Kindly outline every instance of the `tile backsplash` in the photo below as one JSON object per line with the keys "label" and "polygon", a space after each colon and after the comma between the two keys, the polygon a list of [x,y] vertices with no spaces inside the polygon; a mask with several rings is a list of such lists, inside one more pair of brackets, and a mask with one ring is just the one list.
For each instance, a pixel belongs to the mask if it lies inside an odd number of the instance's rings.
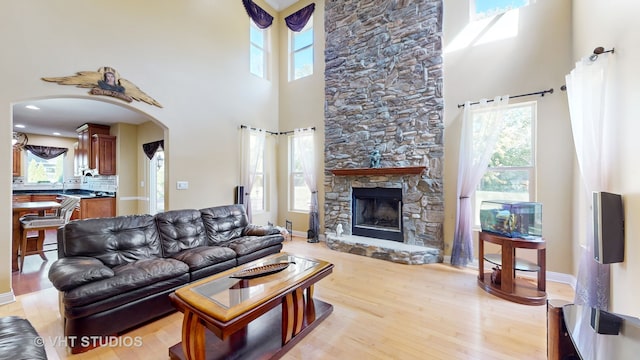
{"label": "tile backsplash", "polygon": [[77,176],[66,178],[63,183],[25,184],[24,177],[13,177],[13,190],[64,190],[77,189],[93,191],[116,192],[118,187],[118,175],[112,175],[110,176]]}

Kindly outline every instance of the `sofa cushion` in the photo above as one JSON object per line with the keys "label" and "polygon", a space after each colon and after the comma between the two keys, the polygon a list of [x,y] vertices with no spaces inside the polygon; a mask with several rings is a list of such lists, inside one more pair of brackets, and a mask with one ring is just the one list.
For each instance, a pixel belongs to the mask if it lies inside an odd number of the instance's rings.
{"label": "sofa cushion", "polygon": [[245,210],[244,205],[240,204],[231,205],[212,207],[200,210],[208,239],[208,245],[222,245],[231,240],[242,236],[244,228],[248,225],[248,221]]}
{"label": "sofa cushion", "polygon": [[48,274],[49,279],[57,290],[62,291],[67,291],[87,283],[111,277],[115,275],[114,271],[105,265],[99,260],[95,258],[85,257],[73,257],[69,258],[61,258],[52,265]]}
{"label": "sofa cushion", "polygon": [[15,316],[0,317],[0,359],[9,359],[13,360],[20,359],[38,360],[43,359],[47,359],[44,343],[35,329],[28,320]]}
{"label": "sofa cushion", "polygon": [[156,258],[154,259],[143,259],[117,266],[113,268],[114,276],[112,277],[89,283],[65,292],[63,300],[66,307],[80,306],[94,302],[123,293],[147,286],[165,280],[181,276],[188,272],[188,266],[184,263],[174,259],[166,258]]}
{"label": "sofa cushion", "polygon": [[203,246],[185,250],[173,255],[174,258],[185,263],[189,266],[189,270],[192,271],[200,269],[204,267],[221,263],[236,258],[236,254],[232,249],[224,247],[214,246]]}
{"label": "sofa cushion", "polygon": [[242,236],[261,236],[270,235],[281,234],[281,230],[273,226],[264,226],[249,224],[243,230]]}
{"label": "sofa cushion", "polygon": [[64,249],[63,253],[65,257],[79,256],[94,257],[100,260],[110,268],[143,259],[149,259],[161,256],[160,243],[154,219],[152,215],[131,215],[108,218],[100,218],[70,221],[57,234],[62,237],[61,243]]}
{"label": "sofa cushion", "polygon": [[256,251],[270,247],[274,245],[281,244],[284,240],[283,236],[279,234],[275,235],[259,236],[246,236],[235,239],[229,242],[227,245],[230,248],[236,253],[238,257],[243,256]]}
{"label": "sofa cushion", "polygon": [[184,250],[206,245],[207,239],[200,211],[193,209],[186,209],[184,210],[175,210],[159,213],[155,215],[156,222],[158,227],[159,235],[163,252],[163,256],[168,257],[178,253]]}

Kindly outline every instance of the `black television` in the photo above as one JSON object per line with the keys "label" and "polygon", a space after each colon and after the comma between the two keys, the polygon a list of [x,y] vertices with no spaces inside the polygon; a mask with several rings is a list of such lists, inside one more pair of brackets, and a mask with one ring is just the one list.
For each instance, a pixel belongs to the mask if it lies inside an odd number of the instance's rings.
{"label": "black television", "polygon": [[593,192],[593,215],[594,237],[594,257],[597,262],[603,264],[618,263],[624,261],[624,215],[621,195],[605,192]]}

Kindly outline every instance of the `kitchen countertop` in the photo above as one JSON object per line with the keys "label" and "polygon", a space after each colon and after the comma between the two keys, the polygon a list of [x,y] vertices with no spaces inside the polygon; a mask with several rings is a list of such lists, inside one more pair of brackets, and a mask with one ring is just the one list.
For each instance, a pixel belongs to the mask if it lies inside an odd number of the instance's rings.
{"label": "kitchen countertop", "polygon": [[115,197],[115,193],[112,192],[94,191],[73,189],[71,190],[62,191],[60,190],[14,190],[12,195],[46,195],[69,196],[73,196],[78,197],[82,199],[89,198],[96,198]]}

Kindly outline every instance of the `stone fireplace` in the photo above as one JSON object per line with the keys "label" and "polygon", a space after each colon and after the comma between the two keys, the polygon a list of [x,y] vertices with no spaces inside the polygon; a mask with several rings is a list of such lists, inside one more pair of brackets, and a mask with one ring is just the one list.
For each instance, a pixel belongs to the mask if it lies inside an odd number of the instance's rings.
{"label": "stone fireplace", "polygon": [[[444,245],[442,230],[444,217],[442,177],[443,149],[442,51],[441,47],[442,25],[442,1],[381,0],[377,1],[346,0],[325,3],[325,170],[324,226],[328,245],[333,249],[405,263],[441,262]],[[394,189],[401,193],[381,203],[382,209],[369,202],[353,204],[354,192],[357,200],[361,189]],[[381,156],[379,168],[370,168],[370,155],[377,150]],[[393,233],[393,240],[379,235],[381,223],[395,221],[397,213],[397,222],[385,227],[386,235]],[[337,236],[335,232],[338,225],[344,230],[343,236]]]}
{"label": "stone fireplace", "polygon": [[352,188],[352,198],[351,202],[352,214],[351,234],[369,237],[403,242],[402,215],[402,189],[398,188],[368,188]]}

